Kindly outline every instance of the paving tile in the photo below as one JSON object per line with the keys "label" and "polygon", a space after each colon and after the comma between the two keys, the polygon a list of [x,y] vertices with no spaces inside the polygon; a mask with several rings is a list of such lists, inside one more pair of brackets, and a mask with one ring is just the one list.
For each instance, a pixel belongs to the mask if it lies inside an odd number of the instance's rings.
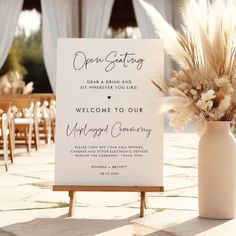
{"label": "paving tile", "polygon": [[193,236],[197,235],[208,236],[236,236],[236,220],[228,221],[219,221],[202,219],[198,217],[197,207],[197,150],[199,138],[196,134],[190,133],[166,133],[164,137],[164,181],[165,193],[148,193],[148,209],[144,218],[138,218],[140,201],[139,203],[139,193],[91,192],[83,192],[77,194],[76,213],[71,219],[67,217],[69,197],[67,192],[53,192],[51,188],[54,180],[54,145],[42,145],[38,152],[32,150],[31,155],[27,154],[23,148],[17,150],[15,160],[8,173],[5,172],[3,163],[0,159],[0,228],[0,236],[43,236],[80,236],[92,235],[107,236],[123,235],[126,236],[139,236],[143,235],[154,236],[171,236],[175,235],[184,236]]}

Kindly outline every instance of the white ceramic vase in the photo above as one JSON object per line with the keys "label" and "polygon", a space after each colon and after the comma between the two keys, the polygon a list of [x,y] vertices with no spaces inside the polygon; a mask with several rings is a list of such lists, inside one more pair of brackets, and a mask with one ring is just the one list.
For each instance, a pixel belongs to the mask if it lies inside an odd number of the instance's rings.
{"label": "white ceramic vase", "polygon": [[199,193],[199,216],[202,217],[216,219],[230,219],[235,218],[236,214],[236,141],[230,130],[230,122],[216,121],[218,122],[208,122],[207,128],[199,142],[199,169],[198,173],[199,175],[198,179]]}

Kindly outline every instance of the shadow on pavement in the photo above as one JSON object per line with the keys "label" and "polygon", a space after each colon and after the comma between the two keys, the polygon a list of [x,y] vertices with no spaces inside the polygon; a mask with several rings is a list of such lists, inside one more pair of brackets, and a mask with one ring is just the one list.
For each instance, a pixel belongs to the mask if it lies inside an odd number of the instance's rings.
{"label": "shadow on pavement", "polygon": [[[130,221],[137,218],[137,215],[127,218],[121,220],[117,219],[111,220],[89,219],[82,219],[68,218],[67,215],[65,215],[55,218],[38,218],[28,222],[20,223],[15,224],[6,226],[0,229],[0,236],[15,236],[13,235],[22,236],[91,236],[110,231],[114,230],[121,227],[132,225]],[[6,233],[1,235],[1,232]],[[113,235],[111,231],[111,235]]]}
{"label": "shadow on pavement", "polygon": [[[199,217],[197,217],[192,219],[173,226],[147,235],[145,236],[194,236],[199,234],[202,233],[201,235],[212,236],[210,235],[214,236],[215,235],[212,230],[217,230],[216,228],[219,226],[224,226],[222,225],[226,223],[231,221],[227,220],[214,220],[206,219]],[[229,236],[228,234],[224,234],[225,236]],[[235,234],[233,235],[236,235],[236,230],[235,228]]]}

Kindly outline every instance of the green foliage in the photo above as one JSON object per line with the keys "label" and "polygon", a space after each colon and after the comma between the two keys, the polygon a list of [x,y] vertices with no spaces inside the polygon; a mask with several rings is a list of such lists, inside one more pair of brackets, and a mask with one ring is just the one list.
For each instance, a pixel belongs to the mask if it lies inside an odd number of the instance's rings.
{"label": "green foliage", "polygon": [[42,41],[41,39],[42,35],[42,31],[40,28],[39,30],[31,34],[29,37],[25,38],[24,53],[24,60],[28,60],[29,59],[33,61],[41,62],[43,61],[42,46]]}
{"label": "green foliage", "polygon": [[14,41],[8,56],[4,64],[0,70],[0,76],[1,76],[9,72],[10,71],[18,71],[21,75],[25,75],[26,74],[26,70],[22,64],[23,57],[22,52],[22,40],[20,37],[19,40],[16,40]]}
{"label": "green foliage", "polygon": [[23,60],[23,64],[26,69],[27,67],[27,74],[25,77],[25,81],[28,82],[33,81],[34,83],[34,92],[51,92],[51,88],[48,79],[47,73],[44,64],[43,56],[42,41],[42,31],[40,28],[40,30],[32,34],[28,37],[26,38],[24,47]]}

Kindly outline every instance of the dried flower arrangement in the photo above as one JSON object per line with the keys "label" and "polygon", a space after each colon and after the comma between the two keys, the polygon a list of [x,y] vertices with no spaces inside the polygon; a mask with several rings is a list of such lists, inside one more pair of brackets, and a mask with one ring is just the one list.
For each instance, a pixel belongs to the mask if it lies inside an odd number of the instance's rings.
{"label": "dried flower arrangement", "polygon": [[179,66],[178,71],[172,68],[170,79],[162,81],[153,81],[153,84],[165,95],[164,102],[163,111],[168,111],[170,115],[170,125],[179,130],[183,129],[190,120],[202,128],[208,121],[231,121],[236,113],[236,43],[235,39],[236,33],[236,4],[235,0],[216,0],[212,1],[204,0],[185,0],[181,6],[181,12],[183,19],[182,34],[176,31],[167,23],[156,9],[151,5],[143,1],[141,3],[149,16],[157,34],[164,42],[165,51]]}
{"label": "dried flower arrangement", "polygon": [[28,94],[32,93],[33,89],[33,82],[29,82],[26,86],[25,82],[24,82],[21,74],[17,72],[13,72],[11,71],[0,77],[0,95],[11,94]]}

